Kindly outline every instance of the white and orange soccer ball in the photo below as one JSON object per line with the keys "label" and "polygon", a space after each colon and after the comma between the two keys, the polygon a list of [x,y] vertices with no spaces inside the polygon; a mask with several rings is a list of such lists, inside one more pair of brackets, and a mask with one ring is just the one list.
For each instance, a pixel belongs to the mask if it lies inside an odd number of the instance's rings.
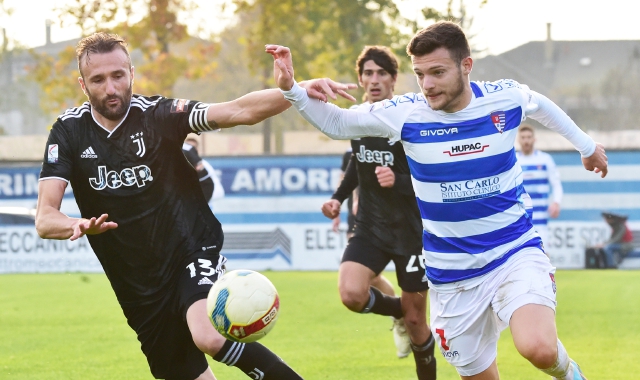
{"label": "white and orange soccer ball", "polygon": [[210,320],[217,331],[229,340],[246,343],[256,341],[266,335],[274,326],[278,316],[279,308],[279,297],[275,287],[268,278],[257,272],[249,270],[234,270],[227,273],[217,280],[210,290],[207,300],[207,310]]}

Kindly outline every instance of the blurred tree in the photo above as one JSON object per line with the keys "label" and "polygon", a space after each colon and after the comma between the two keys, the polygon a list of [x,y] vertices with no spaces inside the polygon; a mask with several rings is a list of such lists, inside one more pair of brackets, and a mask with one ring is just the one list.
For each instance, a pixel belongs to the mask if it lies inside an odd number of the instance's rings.
{"label": "blurred tree", "polygon": [[[296,78],[300,80],[323,76],[352,81],[355,77],[354,72],[354,61],[365,45],[388,45],[404,55],[404,45],[407,41],[407,36],[401,30],[402,26],[409,26],[408,21],[401,16],[393,0],[251,0],[228,0],[224,6],[234,6],[239,20],[249,23],[246,27],[248,33],[238,36],[238,41],[246,47],[249,58],[249,66],[252,73],[260,75],[263,88],[272,87],[272,58],[264,53],[264,45],[270,43],[285,45],[291,48],[296,62]],[[264,143],[264,153],[271,152],[271,120],[263,121]],[[282,132],[279,128],[276,132],[276,153],[282,153]]]}
{"label": "blurred tree", "polygon": [[[172,96],[173,88],[179,77],[195,79],[212,74],[215,68],[214,58],[218,51],[218,45],[208,40],[195,40],[189,36],[186,25],[179,20],[179,15],[185,15],[191,19],[197,20],[196,15],[197,5],[191,0],[69,0],[56,10],[62,27],[72,25],[80,28],[83,36],[99,31],[107,31],[118,34],[126,40],[133,55],[139,54],[143,57],[135,66],[136,92]],[[36,63],[32,69],[33,78],[42,88],[41,106],[45,112],[56,112],[85,100],[84,95],[79,91],[76,78],[77,72],[74,47],[68,46],[55,56],[44,54],[33,53]]]}
{"label": "blurred tree", "polygon": [[[446,10],[441,11],[433,7],[423,7],[420,13],[423,19],[414,20],[416,29],[418,29],[417,24],[423,23],[426,21],[434,21],[447,20],[457,23],[466,33],[473,53],[482,53],[485,49],[478,46],[473,41],[475,35],[470,33],[474,19],[473,12],[469,11],[468,3],[465,3],[465,0],[447,0]],[[488,0],[476,0],[478,10],[482,8],[487,4]]]}

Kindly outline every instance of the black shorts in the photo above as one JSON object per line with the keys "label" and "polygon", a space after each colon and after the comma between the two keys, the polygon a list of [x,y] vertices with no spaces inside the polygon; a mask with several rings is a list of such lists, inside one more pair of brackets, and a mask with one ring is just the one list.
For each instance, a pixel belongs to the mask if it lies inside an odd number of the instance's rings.
{"label": "black shorts", "polygon": [[193,380],[203,373],[207,369],[208,365],[205,354],[198,349],[194,342],[186,321],[186,313],[189,307],[198,300],[206,298],[212,285],[224,272],[225,258],[216,254],[197,253],[189,256],[182,266],[176,286],[163,297],[152,303],[134,307],[128,306],[122,308],[129,325],[137,334],[138,339],[141,343],[141,349],[147,358],[151,372],[155,378],[171,380]]}
{"label": "black shorts", "polygon": [[342,262],[349,261],[361,264],[372,270],[376,275],[380,274],[391,260],[395,265],[398,284],[403,291],[410,292],[419,292],[427,290],[428,286],[422,254],[410,255],[406,256],[394,254],[383,250],[377,247],[368,240],[360,236],[354,236],[349,241],[342,258]]}

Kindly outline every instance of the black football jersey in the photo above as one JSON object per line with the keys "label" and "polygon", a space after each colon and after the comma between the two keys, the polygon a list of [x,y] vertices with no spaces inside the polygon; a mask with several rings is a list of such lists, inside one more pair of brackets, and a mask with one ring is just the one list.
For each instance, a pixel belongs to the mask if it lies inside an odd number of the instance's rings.
{"label": "black football jersey", "polygon": [[220,251],[223,240],[221,225],[209,208],[201,190],[196,172],[187,161],[182,150],[183,141],[190,132],[201,132],[211,129],[206,121],[208,105],[194,101],[133,95],[128,113],[120,125],[110,132],[94,120],[89,103],[68,110],[57,119],[50,132],[40,179],[59,178],[70,182],[82,218],[98,217],[105,212],[109,215],[108,221],[118,222],[118,228],[96,235],[87,235],[88,239],[103,267],[121,304],[132,305],[152,302],[163,295],[174,283],[175,276],[183,269],[187,256],[198,251]]}
{"label": "black football jersey", "polygon": [[[398,255],[420,255],[422,251],[422,223],[411,181],[409,169],[405,153],[402,144],[398,142],[394,143],[385,138],[373,137],[367,137],[352,140],[351,144],[353,153],[345,174],[343,181],[333,197],[341,202],[358,185],[358,206],[355,223],[355,235],[364,237],[382,249]],[[378,166],[386,166],[392,169],[395,175],[394,187],[384,189],[379,183],[375,171]]]}

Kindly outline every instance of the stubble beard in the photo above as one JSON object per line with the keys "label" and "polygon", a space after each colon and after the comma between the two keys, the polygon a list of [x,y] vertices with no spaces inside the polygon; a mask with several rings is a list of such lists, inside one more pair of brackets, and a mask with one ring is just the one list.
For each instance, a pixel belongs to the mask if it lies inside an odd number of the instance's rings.
{"label": "stubble beard", "polygon": [[462,72],[460,69],[458,79],[456,82],[456,87],[450,92],[446,92],[442,94],[447,97],[447,101],[440,106],[436,106],[429,104],[432,109],[437,111],[442,110],[446,110],[450,108],[453,104],[459,100],[464,91],[464,86],[465,84],[463,78]]}
{"label": "stubble beard", "polygon": [[[113,121],[118,121],[123,118],[130,106],[132,95],[132,85],[131,82],[123,96],[117,95],[106,96],[105,98],[99,99],[91,94],[88,89],[86,91],[91,105],[94,110],[107,119]],[[108,106],[107,102],[113,99],[120,99],[120,105],[115,109]]]}

